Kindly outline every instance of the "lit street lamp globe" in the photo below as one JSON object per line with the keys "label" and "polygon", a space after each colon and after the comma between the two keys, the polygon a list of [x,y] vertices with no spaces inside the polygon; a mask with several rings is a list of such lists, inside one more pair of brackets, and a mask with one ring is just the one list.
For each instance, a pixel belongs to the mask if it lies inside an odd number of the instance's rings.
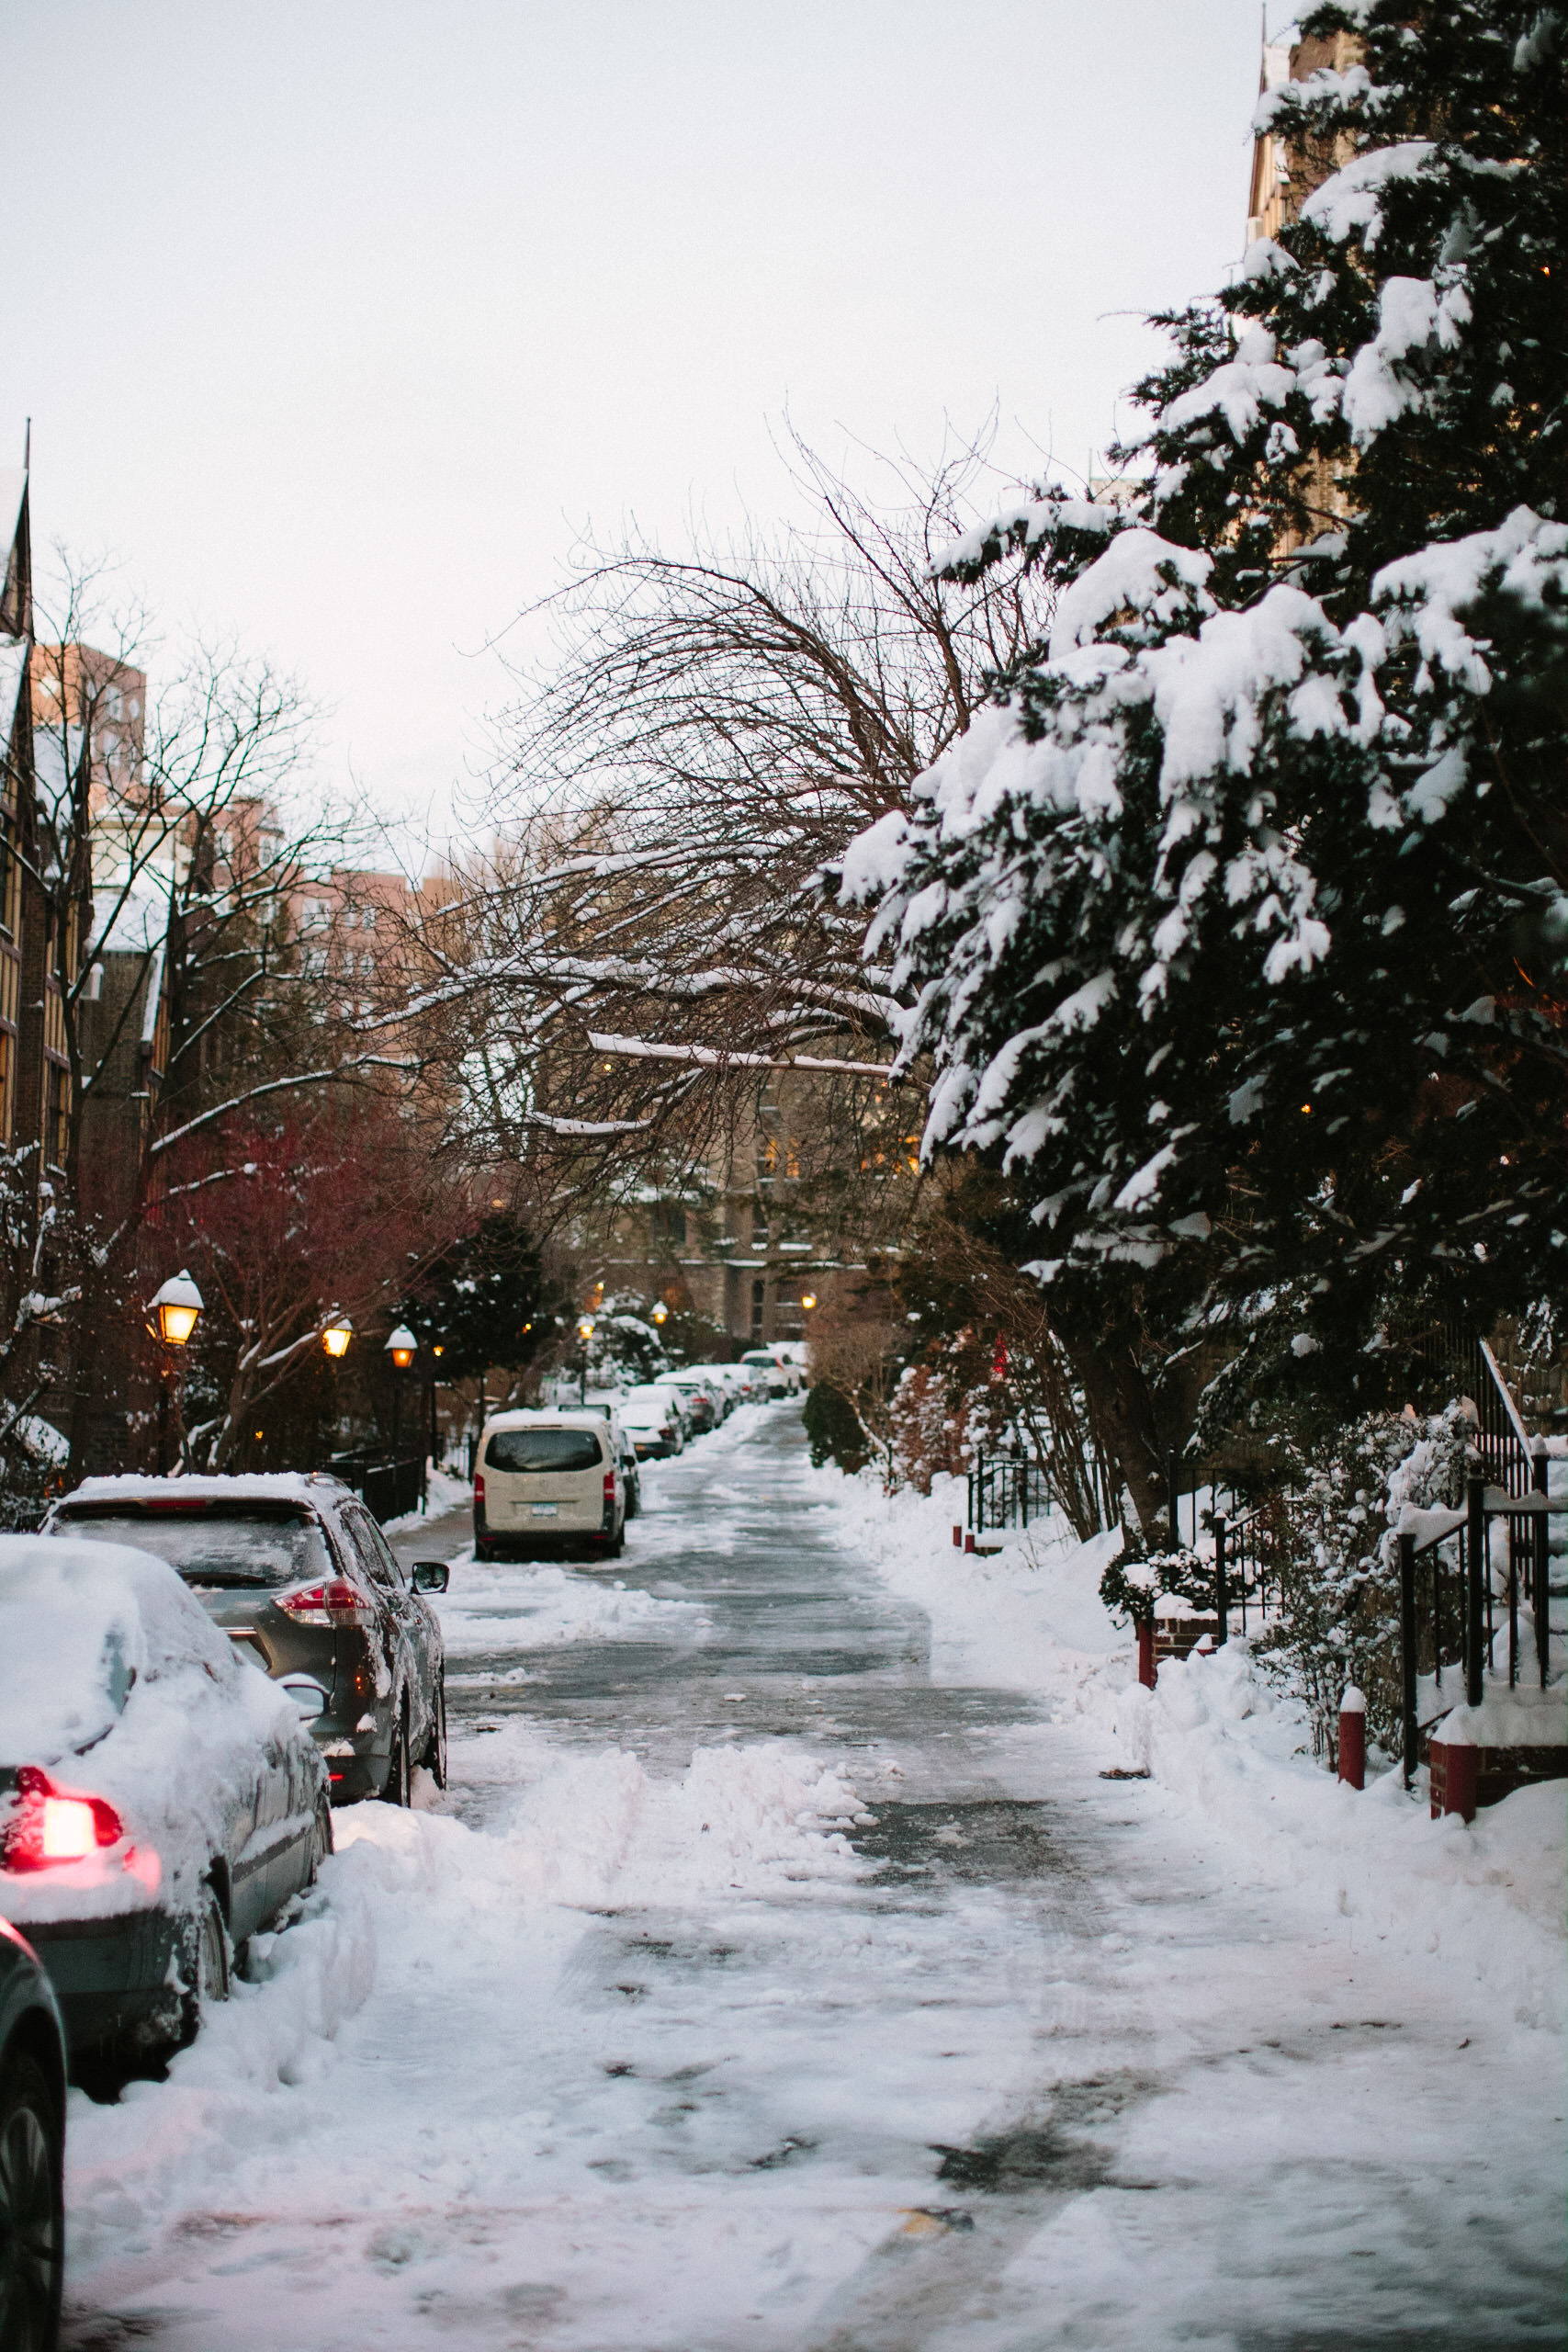
{"label": "lit street lamp globe", "polygon": [[327,1323],[321,1332],[322,1346],[330,1359],[341,1359],[345,1353],[353,1336],[353,1326],[349,1317],[334,1315]]}
{"label": "lit street lamp globe", "polygon": [[150,1328],[166,1346],[185,1347],[205,1306],[201,1295],[187,1270],[183,1270],[162,1285],[150,1304]]}
{"label": "lit street lamp globe", "polygon": [[404,1325],[400,1325],[393,1329],[385,1344],[386,1351],[390,1354],[394,1366],[400,1370],[407,1369],[414,1362],[418,1345],[416,1336]]}

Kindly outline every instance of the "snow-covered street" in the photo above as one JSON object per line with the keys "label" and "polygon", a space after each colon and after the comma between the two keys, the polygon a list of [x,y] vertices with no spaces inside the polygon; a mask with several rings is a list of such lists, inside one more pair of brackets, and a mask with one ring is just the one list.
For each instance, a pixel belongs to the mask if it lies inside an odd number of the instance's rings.
{"label": "snow-covered street", "polygon": [[67,2342],[82,2352],[349,2352],[446,2344],[577,2352],[1031,2352],[1049,2346],[1414,2347],[1438,2336],[1492,2349],[1561,2342],[1562,2045],[1461,1967],[1320,1901],[1316,1882],[1265,1884],[1216,1815],[1159,1780],[1131,1779],[1107,1719],[1003,1679],[955,1679],[925,1610],[896,1589],[863,1536],[864,1511],[807,1466],[797,1403],[753,1408],[647,1478],[648,1509],[612,1570],[456,1565],[446,1611],[453,1786],[412,1814],[367,1804],[337,1815],[339,1849],[310,1906],[161,2085],[134,2085],[116,2109],[72,2096]]}

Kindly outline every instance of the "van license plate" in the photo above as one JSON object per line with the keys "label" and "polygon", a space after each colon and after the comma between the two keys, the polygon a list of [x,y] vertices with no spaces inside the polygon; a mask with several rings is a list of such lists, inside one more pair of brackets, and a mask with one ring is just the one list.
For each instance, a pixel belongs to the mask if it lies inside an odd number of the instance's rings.
{"label": "van license plate", "polygon": [[536,1502],[531,1507],[532,1514],[536,1517],[554,1517],[558,1515],[559,1506],[554,1502]]}

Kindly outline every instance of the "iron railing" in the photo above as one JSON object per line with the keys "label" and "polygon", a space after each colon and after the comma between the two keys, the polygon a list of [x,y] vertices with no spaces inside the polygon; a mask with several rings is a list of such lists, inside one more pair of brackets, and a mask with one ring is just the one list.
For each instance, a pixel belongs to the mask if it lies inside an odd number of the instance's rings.
{"label": "iron railing", "polygon": [[387,1462],[369,1455],[349,1453],[333,1456],[329,1465],[333,1474],[360,1495],[370,1513],[380,1524],[419,1508],[423,1494],[424,1461],[419,1456]]}
{"label": "iron railing", "polygon": [[1043,1464],[1021,1456],[976,1454],[968,1470],[966,1523],[972,1532],[1027,1528],[1032,1521],[1046,1517],[1053,1508],[1053,1498]]}

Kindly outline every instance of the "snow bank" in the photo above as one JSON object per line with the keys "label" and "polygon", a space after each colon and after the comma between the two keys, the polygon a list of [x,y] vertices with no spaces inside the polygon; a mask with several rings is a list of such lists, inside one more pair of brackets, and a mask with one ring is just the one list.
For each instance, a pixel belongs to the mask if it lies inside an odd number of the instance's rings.
{"label": "snow bank", "polygon": [[1318,1911],[1353,1917],[1392,1947],[1435,1957],[1445,1971],[1469,1979],[1505,2014],[1526,2025],[1559,2029],[1566,2017],[1562,1917],[1568,1891],[1568,1820],[1562,1782],[1541,1783],[1482,1811],[1472,1827],[1454,1817],[1432,1821],[1424,1788],[1408,1796],[1395,1770],[1358,1792],[1338,1782],[1302,1751],[1307,1736],[1303,1714],[1262,1678],[1246,1640],[1235,1637],[1211,1657],[1163,1662],[1155,1691],[1131,1683],[1111,1701],[1110,1717],[1125,1765],[1144,1770],[1183,1799],[1221,1836],[1230,1860],[1273,1887],[1297,1889]]}
{"label": "snow bank", "polygon": [[1009,1690],[1078,1684],[1132,1658],[1132,1636],[1115,1624],[1099,1597],[1100,1579],[1121,1544],[1118,1533],[1105,1534],[1080,1545],[1065,1520],[1050,1517],[1025,1532],[993,1532],[978,1540],[1001,1548],[992,1556],[965,1553],[953,1544],[952,1531],[965,1516],[965,1482],[939,1476],[928,1498],[908,1490],[887,1498],[872,1472],[849,1479],[833,1468],[813,1472],[825,1504],[838,1510],[844,1543],[873,1562],[888,1586],[926,1611],[931,1621],[931,1673],[939,1682],[985,1681]]}
{"label": "snow bank", "polygon": [[[117,2105],[101,2106],[73,2091],[68,2131],[69,2261],[76,2271],[112,2253],[141,2250],[172,2205],[222,2206],[226,2183],[236,2183],[262,2150],[285,2154],[300,2128],[299,2106],[285,2093],[321,2082],[331,2064],[332,2045],[373,1989],[376,1949],[370,1901],[374,1877],[352,1852],[326,1862],[321,1886],[304,1901],[299,1920],[285,1932],[253,1939],[250,1982],[236,1981],[229,2002],[211,2010],[197,2041],[172,2062],[167,2083],[131,2082]],[[399,1820],[392,1808],[365,1808]]]}
{"label": "snow bank", "polygon": [[500,1647],[551,1648],[578,1641],[668,1636],[684,1623],[694,1640],[707,1623],[699,1604],[660,1598],[594,1574],[575,1573],[552,1564],[496,1565],[477,1563],[468,1552],[453,1562],[448,1593],[434,1597],[449,1659],[486,1654]]}
{"label": "snow bank", "polygon": [[[1358,1792],[1341,1785],[1312,1757],[1305,1714],[1262,1674],[1247,1641],[1234,1637],[1211,1657],[1162,1662],[1155,1691],[1137,1684],[1131,1633],[1112,1623],[1097,1590],[1118,1538],[1077,1544],[1061,1521],[984,1540],[1003,1547],[990,1559],[953,1549],[951,1528],[964,1519],[964,1482],[941,1479],[931,1498],[883,1495],[872,1473],[852,1479],[828,1468],[815,1474],[826,1505],[839,1510],[846,1542],[873,1562],[885,1581],[931,1616],[932,1679],[1033,1689],[1101,1736],[1107,1768],[1147,1773],[1219,1842],[1224,1864],[1242,1879],[1298,1894],[1308,1913],[1353,1918],[1373,1938],[1471,1982],[1487,2003],[1524,2024],[1558,2029],[1568,2013],[1563,1924],[1568,1890],[1564,1795],[1561,1781],[1525,1790],[1479,1815],[1474,1825],[1429,1818],[1425,1780],[1408,1795],[1396,1771]],[[1564,1694],[1488,1696],[1489,1710],[1510,1707],[1523,1719],[1561,1724]]]}
{"label": "snow bank", "polygon": [[383,1532],[391,1535],[416,1532],[433,1518],[471,1507],[473,1490],[469,1481],[433,1466],[427,1474],[426,1506],[424,1510],[415,1510],[400,1515],[383,1523]]}

